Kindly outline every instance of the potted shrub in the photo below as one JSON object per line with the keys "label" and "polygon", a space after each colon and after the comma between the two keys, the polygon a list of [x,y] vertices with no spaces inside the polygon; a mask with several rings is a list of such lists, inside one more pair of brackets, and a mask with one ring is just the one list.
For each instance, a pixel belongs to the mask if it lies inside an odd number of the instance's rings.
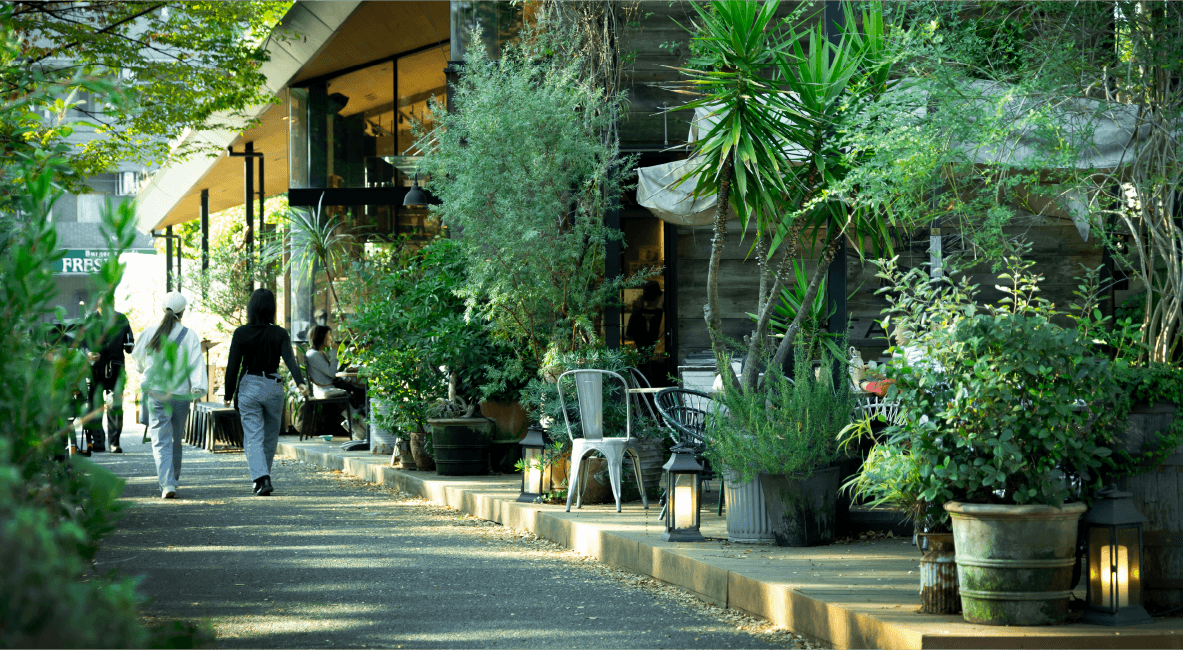
{"label": "potted shrub", "polygon": [[918,475],[919,498],[930,506],[941,504],[950,515],[958,557],[958,574],[964,619],[972,623],[1025,625],[1062,623],[1068,611],[1079,519],[1086,508],[1080,501],[1099,485],[1098,473],[1116,417],[1112,403],[1117,387],[1109,360],[1095,356],[1090,345],[1076,331],[1052,324],[1035,303],[1013,302],[1009,311],[963,319],[951,327],[934,333],[926,361],[896,367],[888,396],[901,400],[902,421],[892,435],[894,446],[907,449]]}
{"label": "potted shrub", "polygon": [[[708,457],[714,466],[723,468],[735,481],[743,483],[759,479],[772,532],[779,546],[810,546],[829,543],[835,538],[839,481],[837,435],[850,421],[853,404],[848,382],[844,381],[835,386],[830,372],[813,373],[811,364],[797,362],[794,380],[790,381],[776,367],[770,367],[762,393],[726,389],[718,399],[717,413],[708,426]],[[796,359],[810,359],[806,346],[797,346]],[[728,503],[729,510],[740,505]]]}

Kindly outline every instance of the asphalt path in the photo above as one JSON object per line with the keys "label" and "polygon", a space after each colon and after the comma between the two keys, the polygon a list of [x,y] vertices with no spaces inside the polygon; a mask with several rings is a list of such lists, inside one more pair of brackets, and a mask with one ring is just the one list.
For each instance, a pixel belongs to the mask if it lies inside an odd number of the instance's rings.
{"label": "asphalt path", "polygon": [[139,592],[150,600],[142,610],[150,618],[195,620],[203,617],[213,623],[219,647],[300,648],[317,647],[464,648],[772,648],[802,645],[800,640],[786,634],[748,633],[742,616],[710,606],[656,581],[626,574],[527,535],[336,472],[278,458],[273,469],[274,495],[253,496],[243,454],[186,448],[176,500],[161,500],[149,445],[141,443],[142,427],[129,427],[123,436],[124,454],[96,454],[92,458],[128,480],[124,496],[134,504],[96,556],[96,570],[141,577]]}

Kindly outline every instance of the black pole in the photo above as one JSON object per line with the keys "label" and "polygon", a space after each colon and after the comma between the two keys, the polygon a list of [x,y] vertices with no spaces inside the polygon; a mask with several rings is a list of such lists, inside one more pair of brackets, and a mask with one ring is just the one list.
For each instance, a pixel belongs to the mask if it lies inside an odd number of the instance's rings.
{"label": "black pole", "polygon": [[202,269],[203,273],[208,271],[209,263],[209,190],[204,188],[201,192],[201,212],[202,246]]}
{"label": "black pole", "polygon": [[245,166],[244,193],[245,219],[246,223],[245,244],[248,262],[248,275],[254,267],[254,200],[255,196],[254,189],[254,165],[251,155],[253,151],[253,142],[247,142],[244,148],[246,155],[244,159]]}
{"label": "black pole", "polygon": [[167,226],[165,235],[166,241],[166,292],[172,292],[173,265],[173,245],[172,241],[173,235],[173,230],[172,226]]}
{"label": "black pole", "polygon": [[[607,306],[604,312],[604,330],[605,342],[608,348],[613,350],[621,348],[621,306],[618,300]],[[614,239],[610,239],[606,242],[605,259],[605,278],[610,280],[619,277],[621,273],[621,241]],[[605,226],[614,231],[620,231],[620,215],[619,204],[615,202],[604,214]]]}
{"label": "black pole", "polygon": [[[177,291],[182,291],[182,262],[183,242],[181,237],[177,235],[176,256],[176,283]],[[171,226],[170,228],[170,235],[171,233]]]}
{"label": "black pole", "polygon": [[[838,235],[841,239],[828,270],[827,287],[827,306],[832,312],[828,324],[828,332],[846,334],[848,317],[847,292],[847,238],[844,231]],[[825,5],[824,23],[828,42],[836,46],[841,41],[842,31],[845,24],[845,15],[841,3],[835,0],[826,0]],[[835,382],[841,381],[846,372],[844,364],[836,363],[834,367]],[[846,209],[845,204],[840,204],[838,209],[845,215]],[[831,227],[837,227],[835,223],[831,220]]]}
{"label": "black pole", "polygon": [[265,222],[265,201],[264,178],[264,157],[259,155],[258,160],[258,214],[261,233],[267,231],[267,226]]}

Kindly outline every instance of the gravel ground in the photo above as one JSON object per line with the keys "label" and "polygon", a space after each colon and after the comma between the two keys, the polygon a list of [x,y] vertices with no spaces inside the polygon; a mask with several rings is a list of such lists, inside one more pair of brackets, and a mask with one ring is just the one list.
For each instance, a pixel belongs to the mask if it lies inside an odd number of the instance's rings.
{"label": "gravel ground", "polygon": [[148,619],[208,619],[221,647],[415,647],[806,648],[819,647],[764,621],[713,605],[660,581],[618,570],[533,536],[331,470],[279,458],[273,471],[276,494],[264,499],[251,495],[242,453],[211,453],[187,448],[177,500],[160,500],[148,447],[125,435],[124,455],[95,454],[95,459],[128,479],[127,497],[135,503],[96,559],[96,569],[141,576],[140,592],[151,600],[143,610]]}

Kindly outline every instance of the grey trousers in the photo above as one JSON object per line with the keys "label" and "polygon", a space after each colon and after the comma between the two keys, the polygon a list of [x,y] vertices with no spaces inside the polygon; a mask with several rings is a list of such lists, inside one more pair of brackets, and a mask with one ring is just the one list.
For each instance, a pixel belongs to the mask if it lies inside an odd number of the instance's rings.
{"label": "grey trousers", "polygon": [[190,408],[190,400],[168,399],[160,394],[149,392],[147,398],[149,417],[149,432],[151,437],[153,454],[158,476],[158,483],[161,488],[176,488],[179,480],[182,457],[182,439],[186,422]]}
{"label": "grey trousers", "polygon": [[244,433],[244,442],[245,454],[252,481],[264,476],[270,476],[272,463],[276,452],[281,425],[284,405],[284,388],[280,382],[255,375],[243,375],[238,389],[240,417]]}

